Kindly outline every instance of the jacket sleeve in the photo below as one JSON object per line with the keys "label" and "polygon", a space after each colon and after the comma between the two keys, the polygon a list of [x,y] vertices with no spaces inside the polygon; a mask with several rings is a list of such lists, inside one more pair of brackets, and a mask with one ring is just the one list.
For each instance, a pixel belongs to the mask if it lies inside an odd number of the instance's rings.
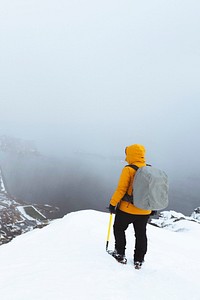
{"label": "jacket sleeve", "polygon": [[114,193],[111,198],[110,203],[111,205],[116,206],[126,193],[128,191],[131,181],[131,176],[129,168],[124,167],[120,176],[119,180],[118,185]]}

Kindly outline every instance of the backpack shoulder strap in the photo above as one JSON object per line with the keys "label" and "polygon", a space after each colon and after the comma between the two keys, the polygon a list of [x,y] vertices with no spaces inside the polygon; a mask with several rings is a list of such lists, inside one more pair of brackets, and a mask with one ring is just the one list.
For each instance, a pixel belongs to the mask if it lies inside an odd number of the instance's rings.
{"label": "backpack shoulder strap", "polygon": [[127,165],[124,167],[130,167],[134,169],[136,172],[139,168],[139,167],[135,165]]}
{"label": "backpack shoulder strap", "polygon": [[[131,164],[129,165],[124,166],[126,167],[130,167],[137,171],[139,168],[138,166]],[[152,166],[150,164],[146,164],[146,166]]]}

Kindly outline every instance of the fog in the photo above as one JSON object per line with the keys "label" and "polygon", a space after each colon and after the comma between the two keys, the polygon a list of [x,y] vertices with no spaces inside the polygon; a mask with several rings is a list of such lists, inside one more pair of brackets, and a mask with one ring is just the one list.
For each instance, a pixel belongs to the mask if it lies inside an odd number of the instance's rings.
{"label": "fog", "polygon": [[[74,196],[80,185],[87,206],[96,205],[97,200],[103,203],[102,208],[114,190],[123,164],[124,148],[128,145],[135,143],[142,143],[147,148],[147,161],[156,166],[165,169],[170,179],[173,207],[189,211],[199,204],[199,171],[200,157],[199,127],[200,91],[199,81],[200,69],[200,43],[199,36],[200,24],[199,15],[200,3],[196,0],[187,1],[181,0],[173,1],[165,0],[139,1],[97,0],[75,1],[54,0],[8,1],[2,0],[1,4],[0,19],[0,70],[0,135],[7,135],[35,142],[40,152],[52,159],[51,163],[59,169],[58,174],[71,188]],[[68,168],[79,170],[71,176],[65,174]],[[42,163],[45,172],[44,177],[49,167],[48,163]],[[95,185],[99,186],[95,194]],[[88,188],[93,185],[93,192]],[[79,177],[84,179],[80,184]]]}

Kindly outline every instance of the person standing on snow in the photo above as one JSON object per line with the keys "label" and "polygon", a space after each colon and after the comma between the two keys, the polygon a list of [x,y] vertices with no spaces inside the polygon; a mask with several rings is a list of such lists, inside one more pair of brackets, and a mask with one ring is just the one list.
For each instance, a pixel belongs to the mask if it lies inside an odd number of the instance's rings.
{"label": "person standing on snow", "polygon": [[[109,208],[110,213],[116,213],[113,228],[115,240],[115,250],[111,254],[118,262],[126,264],[127,260],[125,255],[126,243],[126,237],[125,232],[131,222],[134,228],[135,236],[135,248],[133,258],[135,267],[140,268],[144,260],[144,257],[147,251],[147,242],[146,229],[148,220],[152,210],[144,210],[136,207],[131,203],[126,201],[127,197],[129,197],[133,194],[133,190],[132,186],[134,178],[136,171],[131,167],[127,166],[123,168],[118,184],[118,185],[114,193],[111,198]],[[129,165],[136,165],[137,167],[141,167],[146,166],[145,155],[145,147],[139,144],[135,144],[125,148],[126,160]]]}

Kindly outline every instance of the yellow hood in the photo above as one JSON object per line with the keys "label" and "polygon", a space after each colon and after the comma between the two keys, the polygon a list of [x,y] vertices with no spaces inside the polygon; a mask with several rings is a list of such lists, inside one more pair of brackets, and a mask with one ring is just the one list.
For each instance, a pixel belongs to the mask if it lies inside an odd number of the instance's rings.
{"label": "yellow hood", "polygon": [[126,147],[125,151],[126,155],[126,159],[125,159],[128,163],[129,164],[138,164],[136,163],[142,164],[140,163],[144,164],[145,162],[145,153],[146,151],[144,146],[139,144],[133,144],[135,145],[131,145],[127,147]]}

